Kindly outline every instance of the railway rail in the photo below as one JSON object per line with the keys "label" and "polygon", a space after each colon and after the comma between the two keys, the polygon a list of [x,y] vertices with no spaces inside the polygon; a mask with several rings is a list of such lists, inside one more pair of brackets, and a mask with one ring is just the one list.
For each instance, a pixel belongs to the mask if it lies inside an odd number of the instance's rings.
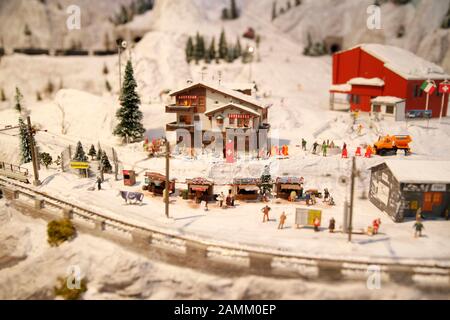
{"label": "railway rail", "polygon": [[428,286],[435,285],[450,289],[450,260],[421,261],[412,259],[399,259],[395,261],[384,258],[356,258],[348,259],[310,256],[278,250],[271,250],[255,246],[231,244],[187,234],[181,234],[175,230],[169,230],[148,225],[144,226],[117,219],[45,193],[32,186],[9,179],[0,176],[0,189],[5,197],[10,200],[12,206],[23,212],[31,212],[34,217],[45,217],[49,220],[64,217],[70,218],[79,230],[102,237],[109,238],[149,256],[171,263],[196,268],[215,273],[226,273],[230,275],[251,274],[288,278],[297,277],[327,279],[366,279],[369,270],[377,270],[382,278],[402,282],[414,282]]}

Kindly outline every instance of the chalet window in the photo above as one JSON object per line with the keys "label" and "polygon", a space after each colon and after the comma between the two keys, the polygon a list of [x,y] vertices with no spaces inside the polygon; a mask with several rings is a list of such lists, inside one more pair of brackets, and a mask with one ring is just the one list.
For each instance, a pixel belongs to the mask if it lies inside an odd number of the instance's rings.
{"label": "chalet window", "polygon": [[355,104],[360,104],[360,96],[358,95],[352,95],[352,103]]}
{"label": "chalet window", "polygon": [[198,115],[194,115],[194,121],[200,121],[200,116]]}
{"label": "chalet window", "polygon": [[229,118],[229,123],[230,125],[234,125],[235,121],[235,119],[233,118]]}
{"label": "chalet window", "polygon": [[223,126],[224,122],[224,117],[220,115],[216,117],[216,125],[219,126]]}
{"label": "chalet window", "polygon": [[386,107],[386,113],[389,114],[394,114],[394,107],[395,106],[389,105],[387,106]]}
{"label": "chalet window", "polygon": [[373,112],[381,112],[381,105],[373,105]]}

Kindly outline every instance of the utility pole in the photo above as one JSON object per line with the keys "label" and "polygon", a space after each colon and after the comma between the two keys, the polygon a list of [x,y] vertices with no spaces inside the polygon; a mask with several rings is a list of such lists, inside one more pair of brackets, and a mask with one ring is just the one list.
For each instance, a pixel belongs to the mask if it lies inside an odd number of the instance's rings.
{"label": "utility pole", "polygon": [[350,200],[348,228],[348,241],[351,242],[352,230],[353,211],[354,203],[354,187],[356,172],[356,159],[354,156],[352,159],[351,177],[350,196]]}
{"label": "utility pole", "polygon": [[33,129],[31,125],[31,121],[30,116],[27,116],[27,127],[29,143],[31,151],[31,153],[33,168],[34,178],[33,185],[38,186],[42,183],[40,182],[39,177],[39,171],[38,157],[36,151],[36,147],[34,143],[34,140],[33,135],[34,137]]}
{"label": "utility pole", "polygon": [[166,171],[165,176],[166,174],[165,187],[165,192],[166,190],[164,197],[165,197],[164,202],[165,200],[165,212],[166,218],[169,218],[169,203],[170,185],[169,172],[170,172],[169,168],[170,162],[170,144],[167,138],[166,139]]}

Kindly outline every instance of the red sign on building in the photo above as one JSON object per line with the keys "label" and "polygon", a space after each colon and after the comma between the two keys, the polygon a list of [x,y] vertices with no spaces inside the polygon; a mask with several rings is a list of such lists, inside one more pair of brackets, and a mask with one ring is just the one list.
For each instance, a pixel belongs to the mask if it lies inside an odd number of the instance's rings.
{"label": "red sign on building", "polygon": [[250,119],[251,117],[251,115],[249,114],[230,114],[227,116],[231,119]]}
{"label": "red sign on building", "polygon": [[446,94],[450,93],[450,83],[441,83],[439,86],[439,92],[444,94],[448,93]]}

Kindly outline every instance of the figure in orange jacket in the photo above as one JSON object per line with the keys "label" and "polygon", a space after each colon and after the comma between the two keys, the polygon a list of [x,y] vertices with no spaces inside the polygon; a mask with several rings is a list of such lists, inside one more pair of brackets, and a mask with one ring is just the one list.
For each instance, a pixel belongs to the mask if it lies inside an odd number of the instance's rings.
{"label": "figure in orange jacket", "polygon": [[372,153],[372,149],[370,145],[368,145],[366,149],[365,156],[365,158],[371,158]]}

